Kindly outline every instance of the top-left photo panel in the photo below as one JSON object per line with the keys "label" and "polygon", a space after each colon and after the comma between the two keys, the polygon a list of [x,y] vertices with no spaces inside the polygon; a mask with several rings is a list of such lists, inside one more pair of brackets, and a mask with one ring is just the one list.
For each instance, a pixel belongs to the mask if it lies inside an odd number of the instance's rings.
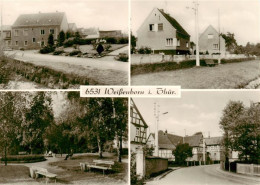
{"label": "top-left photo panel", "polygon": [[34,89],[79,89],[80,85],[128,85],[129,69],[128,55],[129,55],[129,31],[128,0],[19,0],[1,0],[0,19],[0,90],[9,89],[27,90]]}

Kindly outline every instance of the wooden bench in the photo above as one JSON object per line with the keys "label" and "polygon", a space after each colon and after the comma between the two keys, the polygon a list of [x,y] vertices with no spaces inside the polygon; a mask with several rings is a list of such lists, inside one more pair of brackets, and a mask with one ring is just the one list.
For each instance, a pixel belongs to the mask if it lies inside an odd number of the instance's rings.
{"label": "wooden bench", "polygon": [[215,60],[210,59],[206,59],[205,61],[206,65],[211,67],[216,65],[214,61]]}
{"label": "wooden bench", "polygon": [[98,169],[102,170],[103,172],[103,176],[105,172],[105,171],[110,170],[112,170],[112,165],[113,167],[114,163],[113,161],[97,160],[93,160],[93,163],[92,164],[88,163],[80,163],[81,170],[86,171],[84,170],[89,170],[90,172],[91,168]]}
{"label": "wooden bench", "polygon": [[38,176],[44,176],[46,179],[46,185],[48,181],[48,179],[54,179],[55,181],[55,185],[56,183],[56,179],[57,175],[52,173],[48,172],[48,170],[44,168],[33,166],[30,169],[30,171],[31,177],[36,179],[40,177]]}

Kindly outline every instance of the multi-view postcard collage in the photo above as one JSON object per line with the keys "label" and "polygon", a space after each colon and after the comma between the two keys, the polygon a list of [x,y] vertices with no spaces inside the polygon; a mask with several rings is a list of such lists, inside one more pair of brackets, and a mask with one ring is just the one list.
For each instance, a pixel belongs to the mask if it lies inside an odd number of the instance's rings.
{"label": "multi-view postcard collage", "polygon": [[65,184],[86,185],[212,185],[260,185],[260,0],[0,0],[0,184],[15,185]]}

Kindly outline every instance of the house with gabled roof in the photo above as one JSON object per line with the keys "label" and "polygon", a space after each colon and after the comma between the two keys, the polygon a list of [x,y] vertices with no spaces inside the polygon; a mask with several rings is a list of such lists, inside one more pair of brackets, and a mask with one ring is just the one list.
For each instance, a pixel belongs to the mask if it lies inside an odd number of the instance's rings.
{"label": "house with gabled roof", "polygon": [[224,39],[216,29],[211,25],[209,25],[199,37],[199,51],[205,54],[216,54],[221,53],[219,54],[224,55],[226,52],[225,40]]}
{"label": "house with gabled roof", "polygon": [[4,49],[4,50],[11,49],[11,28],[12,30],[11,25],[2,25],[4,26],[0,27],[0,29],[3,33],[3,36],[1,32],[0,33],[1,38],[3,39]]}
{"label": "house with gabled roof", "polygon": [[145,47],[149,47],[156,53],[160,53],[162,52],[166,54],[185,54],[189,53],[190,45],[190,36],[177,20],[167,13],[162,9],[154,8],[145,20],[137,31],[137,48]]}
{"label": "house with gabled roof", "polygon": [[225,158],[224,153],[224,149],[221,143],[222,143],[223,137],[207,137],[209,138],[205,138],[205,142],[207,146],[207,153],[208,153],[210,158],[214,161],[218,161],[223,160],[223,162]]}
{"label": "house with gabled roof", "polygon": [[38,14],[23,14],[18,17],[12,26],[12,48],[15,49],[37,49],[46,45],[47,45],[49,35],[53,33],[54,39],[57,39],[59,33],[62,29],[65,33],[68,29],[68,23],[66,15],[64,12],[44,13],[39,12]]}
{"label": "house with gabled roof", "polygon": [[131,97],[130,106],[130,119],[131,117],[130,124],[130,134],[131,150],[134,151],[135,151],[137,147],[141,146],[146,145],[147,135],[147,130],[148,126],[144,119],[142,115],[135,104],[132,98]]}

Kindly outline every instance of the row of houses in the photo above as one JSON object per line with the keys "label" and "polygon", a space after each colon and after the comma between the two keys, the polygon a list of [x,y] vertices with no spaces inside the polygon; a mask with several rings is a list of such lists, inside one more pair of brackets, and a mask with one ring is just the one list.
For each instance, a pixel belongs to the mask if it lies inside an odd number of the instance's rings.
{"label": "row of houses", "polygon": [[[150,47],[155,53],[174,54],[186,54],[194,52],[195,46],[191,44],[190,39],[190,35],[177,20],[167,13],[162,9],[154,8],[141,25],[137,31],[137,48],[146,47]],[[210,24],[205,30],[199,37],[199,51],[204,53],[211,54],[215,54],[219,53],[224,54],[226,53],[225,41],[218,31]]]}
{"label": "row of houses", "polygon": [[[170,161],[174,161],[176,159],[172,153],[178,144],[188,143],[192,148],[192,154],[194,155],[186,160],[191,161],[203,161],[203,153],[205,150],[205,156],[209,156],[211,160],[216,161],[224,160],[224,152],[223,154],[224,149],[221,145],[222,137],[204,137],[201,132],[196,133],[191,136],[180,136],[173,134],[169,133],[166,131],[164,132],[160,130],[158,133],[159,153],[159,157],[166,158]],[[131,98],[130,108],[131,126],[130,124],[131,133],[130,131],[131,151],[135,152],[137,148],[141,147],[145,145],[149,147],[155,147],[155,134],[153,133],[147,134],[148,126],[137,107]]]}
{"label": "row of houses", "polygon": [[[16,20],[13,25],[2,26],[3,33],[2,37],[4,44],[5,49],[38,49],[42,47],[47,45],[49,35],[53,33],[54,39],[57,39],[60,31],[68,32],[66,31],[74,32],[78,31],[84,38],[88,38],[89,34],[85,36],[84,28],[78,29],[75,23],[68,23],[67,16],[66,18],[66,13],[62,12],[44,13],[40,12],[36,14],[23,14],[19,16]],[[119,34],[121,37],[122,34],[120,30],[100,31],[99,30],[94,38],[114,37],[115,36],[119,37]]]}

